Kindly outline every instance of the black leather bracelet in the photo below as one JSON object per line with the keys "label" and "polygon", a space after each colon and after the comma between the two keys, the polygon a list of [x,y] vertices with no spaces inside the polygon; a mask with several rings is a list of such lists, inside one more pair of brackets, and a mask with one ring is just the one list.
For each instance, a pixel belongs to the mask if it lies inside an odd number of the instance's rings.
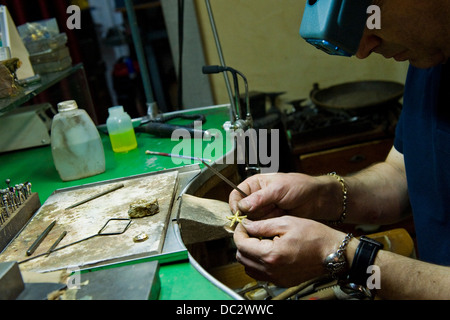
{"label": "black leather bracelet", "polygon": [[366,287],[367,280],[370,274],[367,273],[367,268],[374,264],[375,258],[379,250],[383,248],[382,244],[374,240],[364,236],[360,236],[360,242],[356,250],[352,264],[348,275],[347,282],[359,285]]}

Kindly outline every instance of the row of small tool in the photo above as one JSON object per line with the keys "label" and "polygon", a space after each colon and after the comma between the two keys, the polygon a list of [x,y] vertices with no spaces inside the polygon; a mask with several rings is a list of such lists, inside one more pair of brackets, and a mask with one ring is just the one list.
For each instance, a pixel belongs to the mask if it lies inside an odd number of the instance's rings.
{"label": "row of small tool", "polygon": [[15,186],[10,186],[11,180],[7,179],[5,180],[7,187],[0,190],[0,226],[3,225],[12,214],[16,210],[26,201],[31,194],[31,183],[27,182],[14,185]]}

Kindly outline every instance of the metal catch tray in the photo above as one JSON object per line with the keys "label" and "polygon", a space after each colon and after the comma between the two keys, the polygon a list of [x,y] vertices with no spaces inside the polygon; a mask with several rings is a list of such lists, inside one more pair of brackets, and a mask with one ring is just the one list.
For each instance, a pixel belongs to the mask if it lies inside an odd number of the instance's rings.
{"label": "metal catch tray", "polygon": [[[110,218],[129,218],[128,211],[130,204],[139,200],[157,198],[160,212],[152,216],[134,219],[125,232],[116,235],[104,237],[96,237],[70,246],[63,250],[55,251],[48,256],[44,255],[21,264],[21,269],[39,272],[43,272],[67,268],[71,269],[88,267],[161,253],[163,245],[175,192],[178,184],[178,170],[159,173],[153,173],[57,190],[49,197],[21,232],[0,255],[0,261],[21,261],[27,259],[26,252],[28,248],[49,223],[56,220],[55,226],[37,249],[33,255],[40,255],[48,250],[62,232],[67,231],[66,235],[58,247],[89,237],[99,231]],[[109,193],[76,207],[65,210],[69,206],[81,200],[110,188],[119,182],[124,184],[124,187]],[[146,241],[134,243],[133,238],[140,233],[145,233],[149,236]]]}

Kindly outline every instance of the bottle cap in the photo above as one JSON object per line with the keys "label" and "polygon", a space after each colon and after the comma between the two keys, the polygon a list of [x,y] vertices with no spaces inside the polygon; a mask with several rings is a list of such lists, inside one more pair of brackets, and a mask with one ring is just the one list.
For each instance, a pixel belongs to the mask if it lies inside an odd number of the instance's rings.
{"label": "bottle cap", "polygon": [[65,111],[73,110],[78,108],[77,104],[75,100],[68,100],[66,101],[65,101],[58,103],[58,112]]}
{"label": "bottle cap", "polygon": [[110,114],[114,114],[123,113],[124,111],[123,106],[113,106],[108,109],[109,113]]}

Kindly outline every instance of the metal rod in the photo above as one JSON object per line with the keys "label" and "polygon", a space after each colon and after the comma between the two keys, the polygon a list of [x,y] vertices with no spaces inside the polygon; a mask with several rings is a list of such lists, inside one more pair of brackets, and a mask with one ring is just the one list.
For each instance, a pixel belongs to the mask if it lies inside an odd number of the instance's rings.
{"label": "metal rod", "polygon": [[196,158],[201,161],[202,161],[203,164],[211,170],[211,171],[225,182],[234,189],[241,193],[244,197],[245,197],[249,196],[239,188],[232,182],[218,171],[201,159],[200,158]]}
{"label": "metal rod", "polygon": [[26,252],[27,256],[28,256],[32,255],[37,248],[43,240],[48,234],[54,226],[56,224],[56,220],[52,222],[43,232],[35,241]]}
{"label": "metal rod", "polygon": [[50,254],[62,240],[66,235],[67,233],[67,231],[63,231],[62,233],[54,243],[49,249],[46,253],[46,256],[50,255]]}
{"label": "metal rod", "polygon": [[151,155],[157,155],[169,157],[182,158],[180,159],[196,160],[201,159],[201,161],[206,161],[211,162],[211,160],[209,159],[201,158],[190,156],[181,155],[169,153],[160,152],[147,150],[145,153]]}
{"label": "metal rod", "polygon": [[[211,27],[215,42],[221,66],[225,67],[226,66],[218,34],[215,23],[215,21],[212,10],[209,0],[205,0]],[[223,72],[225,82],[230,102],[231,106],[231,113],[232,121],[236,120],[236,108],[229,78],[227,72]]]}
{"label": "metal rod", "polygon": [[123,185],[125,184],[121,183],[109,189],[94,195],[90,197],[76,203],[66,208],[65,209],[65,210],[73,208],[90,201],[106,194],[121,188],[125,186]]}
{"label": "metal rod", "polygon": [[[101,236],[118,235],[124,233],[129,227],[131,223],[131,219],[123,218],[110,218],[105,224],[98,232],[98,233],[68,244],[62,246],[57,248],[54,248],[46,252],[23,260],[18,262],[18,264],[21,264],[35,259],[44,256],[48,256],[50,252],[51,253],[68,247],[79,243],[88,240],[97,236]],[[108,223],[113,220],[119,220],[128,221],[127,225],[120,231],[112,233],[102,233],[108,225]],[[64,237],[61,234],[60,238]]]}
{"label": "metal rod", "polygon": [[[97,236],[100,234],[95,234],[86,238],[76,241],[60,247],[54,249],[50,251],[50,253],[61,250],[62,249],[87,240]],[[21,264],[35,259],[44,256],[48,256],[48,251],[43,253],[42,253],[29,258],[23,260],[18,262],[18,264]]]}

